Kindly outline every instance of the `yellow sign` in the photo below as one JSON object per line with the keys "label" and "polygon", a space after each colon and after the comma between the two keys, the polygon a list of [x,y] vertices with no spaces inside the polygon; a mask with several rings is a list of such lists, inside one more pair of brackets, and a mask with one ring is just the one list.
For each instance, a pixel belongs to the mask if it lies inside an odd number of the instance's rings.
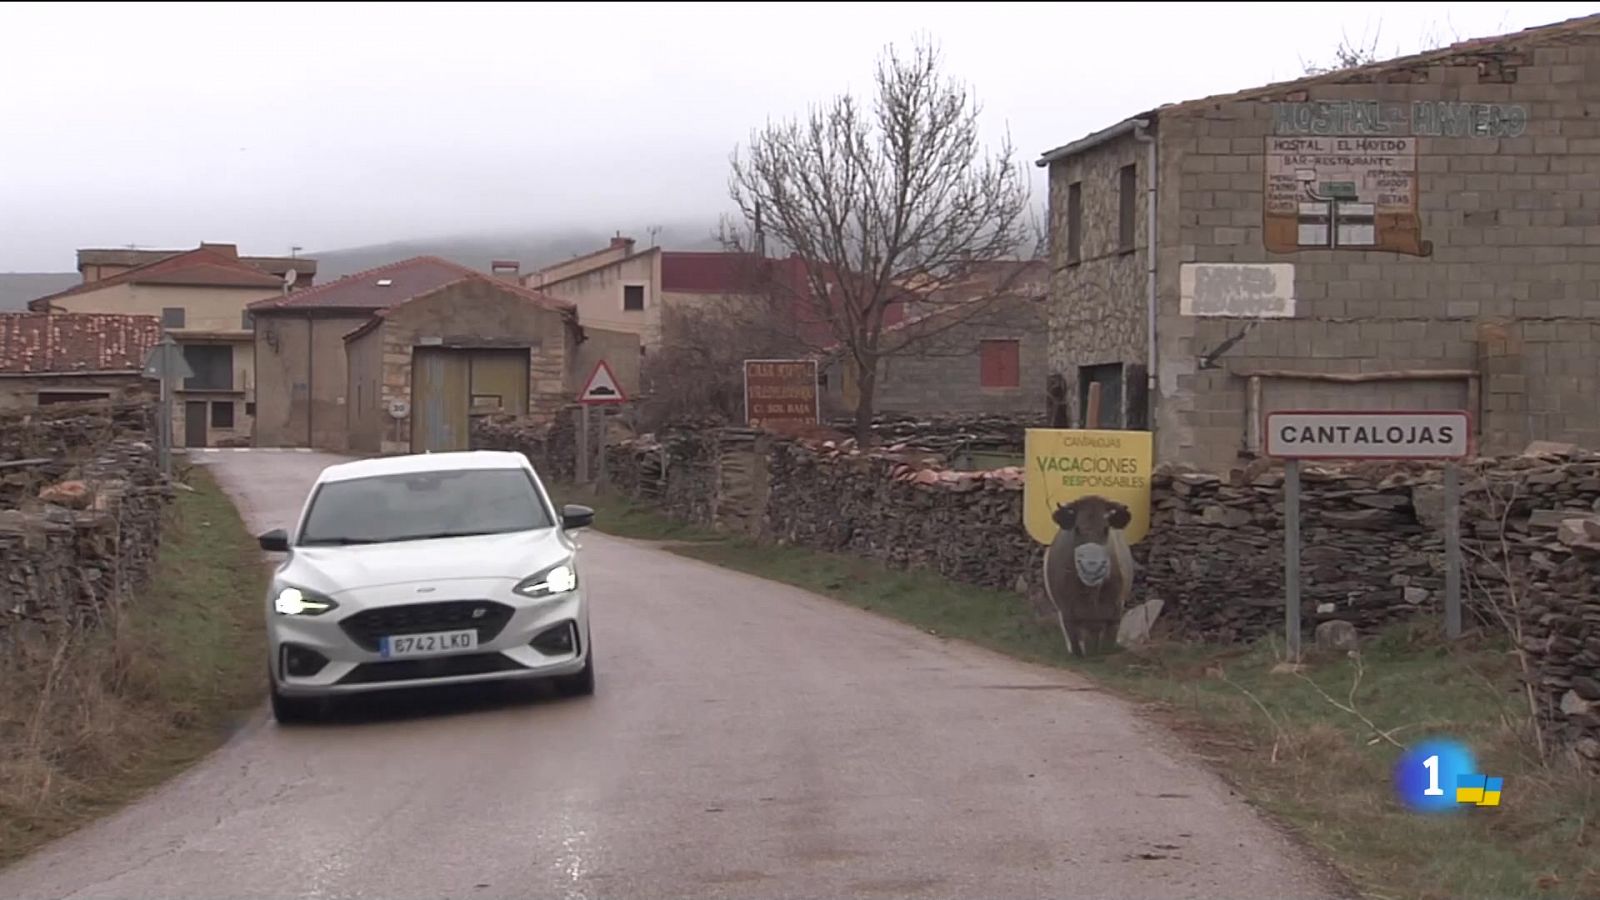
{"label": "yellow sign", "polygon": [[1059,530],[1051,516],[1057,506],[1085,496],[1096,495],[1127,505],[1132,519],[1124,534],[1129,545],[1140,542],[1149,530],[1150,515],[1152,438],[1149,431],[1027,429],[1025,442],[1024,523],[1029,535],[1039,543],[1049,545]]}

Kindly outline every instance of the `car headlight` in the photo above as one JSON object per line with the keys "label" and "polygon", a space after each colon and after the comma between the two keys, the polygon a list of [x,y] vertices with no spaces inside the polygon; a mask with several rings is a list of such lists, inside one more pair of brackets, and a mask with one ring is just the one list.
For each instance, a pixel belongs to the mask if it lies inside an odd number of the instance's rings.
{"label": "car headlight", "polygon": [[299,588],[285,585],[275,587],[273,598],[274,609],[279,615],[294,616],[314,616],[323,614],[337,607],[337,603],[327,597]]}
{"label": "car headlight", "polygon": [[567,560],[522,580],[513,588],[514,592],[525,596],[538,598],[551,596],[576,590],[577,584],[576,570],[572,560]]}

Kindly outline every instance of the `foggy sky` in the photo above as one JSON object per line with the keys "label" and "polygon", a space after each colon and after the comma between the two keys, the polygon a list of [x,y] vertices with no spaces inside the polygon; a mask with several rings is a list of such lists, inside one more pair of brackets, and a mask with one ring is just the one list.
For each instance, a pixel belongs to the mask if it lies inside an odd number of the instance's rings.
{"label": "foggy sky", "polygon": [[1042,204],[1044,174],[1030,165],[1040,153],[1156,105],[1298,77],[1305,61],[1329,61],[1342,33],[1358,44],[1377,36],[1381,56],[1413,52],[1436,34],[1448,43],[1593,13],[1595,4],[1302,3],[1262,4],[683,4],[679,5],[267,4],[7,4],[0,13],[0,271],[72,271],[79,246],[186,247],[205,241],[236,242],[246,254],[282,254],[462,232],[555,230],[575,226],[638,231],[651,222],[707,222],[727,210],[728,154],[767,118],[790,118],[844,90],[867,93],[875,60],[883,46],[929,35],[941,45],[948,73],[968,83],[985,105],[984,125],[996,141],[1008,130]]}

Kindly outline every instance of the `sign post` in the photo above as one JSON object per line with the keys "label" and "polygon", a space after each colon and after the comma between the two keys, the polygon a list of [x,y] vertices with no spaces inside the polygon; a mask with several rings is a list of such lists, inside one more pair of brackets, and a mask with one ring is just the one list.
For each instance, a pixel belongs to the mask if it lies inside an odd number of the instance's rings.
{"label": "sign post", "polygon": [[1265,455],[1285,460],[1285,532],[1286,630],[1291,662],[1298,662],[1301,648],[1299,562],[1300,477],[1299,464],[1302,460],[1440,460],[1448,462],[1444,478],[1446,563],[1445,612],[1447,634],[1452,639],[1459,636],[1461,615],[1458,477],[1455,462],[1472,454],[1472,420],[1466,411],[1365,411],[1304,410],[1269,412],[1264,419]]}
{"label": "sign post", "polygon": [[596,494],[601,490],[605,476],[606,431],[608,425],[605,407],[627,403],[627,397],[606,361],[602,358],[596,364],[577,399],[580,406],[578,413],[579,422],[577,440],[576,476],[579,484],[587,484],[589,479],[589,413],[591,407],[599,407],[600,425],[600,456],[598,468],[599,480],[595,486]]}
{"label": "sign post", "polygon": [[745,420],[751,428],[761,428],[783,423],[814,425],[820,421],[820,398],[818,388],[818,368],[815,360],[792,360],[753,359],[744,361]]}
{"label": "sign post", "polygon": [[171,459],[173,444],[173,398],[175,390],[175,381],[193,377],[194,373],[169,333],[163,333],[162,340],[147,354],[143,369],[144,377],[159,380],[160,386],[156,435],[158,455],[163,475],[170,478],[172,473]]}

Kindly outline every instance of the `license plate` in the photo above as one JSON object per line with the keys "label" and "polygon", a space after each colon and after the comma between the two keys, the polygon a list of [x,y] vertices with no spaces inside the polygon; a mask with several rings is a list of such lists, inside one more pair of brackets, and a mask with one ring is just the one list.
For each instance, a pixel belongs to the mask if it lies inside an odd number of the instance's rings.
{"label": "license plate", "polygon": [[475,649],[477,645],[477,633],[475,629],[407,635],[388,636],[381,639],[379,646],[380,655],[385,658],[409,657],[453,653]]}

